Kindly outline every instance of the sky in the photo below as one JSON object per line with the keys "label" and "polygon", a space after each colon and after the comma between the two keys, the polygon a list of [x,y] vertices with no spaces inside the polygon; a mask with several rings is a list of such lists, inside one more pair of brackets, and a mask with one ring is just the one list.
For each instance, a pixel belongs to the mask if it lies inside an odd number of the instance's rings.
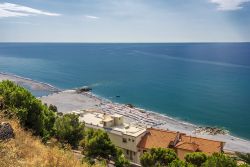
{"label": "sky", "polygon": [[250,0],[0,0],[0,42],[250,42]]}

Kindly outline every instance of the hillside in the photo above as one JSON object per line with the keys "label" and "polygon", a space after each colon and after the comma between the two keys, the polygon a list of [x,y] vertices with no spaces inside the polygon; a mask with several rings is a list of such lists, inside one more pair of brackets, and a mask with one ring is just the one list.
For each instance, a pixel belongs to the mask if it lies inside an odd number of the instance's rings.
{"label": "hillside", "polygon": [[10,167],[14,166],[27,167],[33,167],[37,166],[50,167],[58,166],[63,167],[86,167],[89,165],[85,163],[82,165],[80,160],[75,157],[72,152],[68,151],[61,150],[57,147],[49,147],[44,145],[38,137],[32,136],[30,132],[26,131],[20,127],[19,123],[15,120],[5,119],[0,113],[0,122],[6,122],[10,123],[13,129],[14,129],[15,137],[16,138],[5,141],[0,141],[0,167]]}

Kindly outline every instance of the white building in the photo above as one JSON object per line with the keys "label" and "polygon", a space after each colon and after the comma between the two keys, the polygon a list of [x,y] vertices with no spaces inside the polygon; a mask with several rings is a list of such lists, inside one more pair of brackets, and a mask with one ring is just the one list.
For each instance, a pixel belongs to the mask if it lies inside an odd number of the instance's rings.
{"label": "white building", "polygon": [[123,116],[117,114],[111,115],[106,115],[102,113],[96,112],[74,112],[80,116],[80,118],[79,116],[80,121],[85,122],[85,128],[101,129],[105,130],[108,134],[113,144],[123,150],[125,156],[132,162],[139,164],[140,162],[140,153],[138,150],[137,146],[143,136],[145,135],[146,131],[146,127],[143,127],[138,125],[128,124],[124,123],[124,119]]}

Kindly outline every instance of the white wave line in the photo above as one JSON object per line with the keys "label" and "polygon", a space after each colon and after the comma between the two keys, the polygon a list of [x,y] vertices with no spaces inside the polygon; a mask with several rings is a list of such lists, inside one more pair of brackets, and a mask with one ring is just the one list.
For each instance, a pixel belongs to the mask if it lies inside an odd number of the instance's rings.
{"label": "white wave line", "polygon": [[[165,58],[169,59],[182,61],[186,62],[190,62],[204,64],[214,65],[221,66],[230,67],[241,68],[250,69],[250,66],[242,65],[235,64],[229,63],[224,63],[212,61],[201,60],[195,59],[190,59],[177,57],[161,54],[156,54],[159,56],[165,56],[161,58]],[[151,55],[152,57],[152,54],[140,51],[133,51],[135,52],[146,55]]]}

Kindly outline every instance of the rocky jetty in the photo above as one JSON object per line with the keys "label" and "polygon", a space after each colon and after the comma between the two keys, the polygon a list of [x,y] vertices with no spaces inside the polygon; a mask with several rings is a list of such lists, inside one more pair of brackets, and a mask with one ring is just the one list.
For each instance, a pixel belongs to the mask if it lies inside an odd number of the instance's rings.
{"label": "rocky jetty", "polygon": [[225,130],[220,128],[214,127],[199,127],[195,129],[195,133],[201,134],[205,134],[214,135],[221,134],[223,135],[228,134],[228,131]]}
{"label": "rocky jetty", "polygon": [[92,88],[88,87],[83,87],[76,89],[76,92],[79,93],[88,92],[92,90]]}
{"label": "rocky jetty", "polygon": [[12,127],[9,123],[3,122],[0,124],[0,140],[6,140],[12,138],[14,138],[15,134],[14,136],[14,131]]}

